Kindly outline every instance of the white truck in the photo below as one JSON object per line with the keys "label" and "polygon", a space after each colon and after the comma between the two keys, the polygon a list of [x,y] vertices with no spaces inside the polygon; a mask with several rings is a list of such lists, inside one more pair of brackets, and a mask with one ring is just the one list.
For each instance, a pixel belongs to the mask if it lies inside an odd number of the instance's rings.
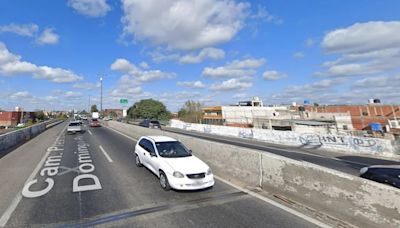
{"label": "white truck", "polygon": [[99,113],[97,112],[93,112],[92,115],[92,119],[98,119],[99,117]]}

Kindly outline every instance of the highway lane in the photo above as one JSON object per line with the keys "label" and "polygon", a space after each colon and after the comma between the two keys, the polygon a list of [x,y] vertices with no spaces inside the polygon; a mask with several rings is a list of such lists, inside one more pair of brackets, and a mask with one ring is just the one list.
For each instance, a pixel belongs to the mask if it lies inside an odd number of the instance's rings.
{"label": "highway lane", "polygon": [[[10,219],[6,222],[6,227],[87,227],[97,225],[103,227],[202,227],[206,226],[213,227],[316,227],[316,225],[303,218],[294,215],[286,211],[251,196],[227,184],[217,181],[214,188],[200,191],[164,191],[160,188],[157,177],[144,168],[135,167],[133,152],[134,141],[104,127],[88,129],[84,134],[66,135],[60,127],[56,127],[61,133],[57,141],[52,137],[53,142],[46,141],[45,146],[53,148],[49,154],[51,160],[46,156],[44,165],[39,166],[38,174],[33,175],[33,179],[38,181],[27,189],[11,214]],[[50,190],[41,196],[34,197],[35,192],[49,187],[44,178],[50,178],[54,180],[54,184]],[[53,176],[45,175],[41,177],[40,172],[49,167],[57,168],[57,174]],[[81,189],[73,185],[74,179],[86,174],[94,175],[78,182]],[[86,164],[81,171],[79,168],[79,158]],[[21,162],[17,156],[7,162]],[[35,153],[44,155],[44,151],[35,151]],[[39,137],[33,142],[40,144]],[[92,188],[83,191],[84,186]],[[100,183],[95,185],[96,177]],[[37,146],[33,146],[31,150],[35,150]],[[44,150],[42,144],[39,150]]]}
{"label": "highway lane", "polygon": [[282,145],[278,145],[254,140],[230,137],[209,134],[191,131],[187,131],[174,128],[166,127],[162,130],[184,135],[196,137],[212,141],[234,145],[263,151],[275,154],[297,160],[305,161],[354,175],[359,175],[359,170],[363,167],[373,165],[392,165],[396,164],[400,166],[400,162],[365,155],[365,156],[325,151],[300,147],[293,147]]}

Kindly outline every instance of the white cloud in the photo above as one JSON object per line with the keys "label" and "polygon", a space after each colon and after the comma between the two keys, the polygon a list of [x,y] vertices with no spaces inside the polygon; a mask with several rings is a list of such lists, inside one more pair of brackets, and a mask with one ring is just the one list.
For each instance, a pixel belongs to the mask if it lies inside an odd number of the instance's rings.
{"label": "white cloud", "polygon": [[110,94],[112,97],[121,98],[126,97],[131,98],[135,95],[139,95],[143,93],[142,89],[139,85],[137,81],[133,76],[127,75],[122,75],[118,81],[117,86],[113,89],[112,89]]}
{"label": "white cloud", "polygon": [[388,76],[370,77],[358,80],[353,83],[352,87],[355,88],[361,88],[365,89],[376,88],[380,87],[381,88],[387,88],[388,92],[393,89],[393,90],[397,90],[400,86],[400,75],[396,75],[394,76]]}
{"label": "white cloud", "polygon": [[59,41],[59,35],[54,32],[53,29],[49,28],[48,28],[44,30],[43,31],[39,37],[37,38],[37,42],[40,44],[57,44]]}
{"label": "white cloud", "polygon": [[247,97],[248,97],[246,93],[237,93],[233,95],[232,98],[237,99],[243,99]]}
{"label": "white cloud", "polygon": [[307,40],[306,38],[305,44],[307,47],[311,47],[315,44],[315,40],[312,38],[308,38]]}
{"label": "white cloud", "polygon": [[146,62],[142,61],[139,65],[142,69],[149,69],[150,67]]}
{"label": "white cloud", "polygon": [[100,88],[100,82],[95,83],[83,82],[78,82],[80,83],[75,83],[73,86],[73,88],[83,89],[86,90],[91,90],[95,89]]}
{"label": "white cloud", "polygon": [[252,15],[251,18],[256,19],[260,19],[270,23],[281,24],[283,23],[283,19],[275,15],[270,14],[265,7],[261,6],[258,6],[258,10],[257,13]]}
{"label": "white cloud", "polygon": [[324,38],[322,42],[322,47],[329,53],[362,53],[386,49],[400,46],[400,21],[393,21],[389,22],[379,21],[370,21],[372,22],[358,23],[346,28],[337,29],[328,33]]}
{"label": "white cloud", "polygon": [[171,49],[192,50],[213,46],[230,41],[243,26],[247,9],[251,6],[247,3],[237,3],[231,0],[217,1],[219,0],[195,0],[191,1],[181,0],[166,0],[162,1],[154,0],[122,0],[122,6],[124,15],[122,20],[124,25],[124,35],[132,35],[134,39],[142,41],[146,40],[155,45],[164,45]]}
{"label": "white cloud", "polygon": [[90,17],[102,17],[106,15],[111,9],[111,7],[107,4],[106,0],[68,0],[68,6],[73,8],[75,10],[80,14]]}
{"label": "white cloud", "polygon": [[218,91],[228,91],[241,90],[249,88],[253,85],[252,84],[251,82],[241,80],[236,78],[231,78],[233,79],[228,79],[228,80],[217,83],[212,84],[210,88],[211,90]]}
{"label": "white cloud", "polygon": [[141,82],[147,82],[157,80],[174,78],[177,75],[174,73],[165,72],[158,70],[142,70],[137,67],[136,66],[125,59],[119,58],[114,61],[111,66],[112,70],[121,72],[129,75],[133,77],[137,80]]}
{"label": "white cloud", "polygon": [[31,98],[33,97],[29,92],[25,91],[22,91],[14,93],[9,96],[12,99],[22,99]]}
{"label": "white cloud", "polygon": [[278,80],[286,77],[288,76],[284,73],[279,72],[275,71],[265,71],[263,74],[263,78],[266,80]]}
{"label": "white cloud", "polygon": [[293,55],[294,58],[299,59],[306,57],[305,56],[303,52],[295,52]]}
{"label": "white cloud", "polygon": [[183,82],[177,82],[177,85],[180,86],[192,88],[196,88],[200,89],[201,88],[205,88],[205,84],[203,82],[199,81],[187,81]]}
{"label": "white cloud", "polygon": [[78,98],[82,96],[82,93],[73,91],[66,91],[63,95],[64,97],[69,98]]}
{"label": "white cloud", "polygon": [[254,75],[257,72],[253,69],[256,69],[260,67],[266,63],[266,60],[262,58],[260,59],[249,58],[249,59],[240,60],[236,60],[223,66],[214,68],[208,67],[204,68],[203,73],[202,71],[203,76],[210,77],[218,78],[221,77],[246,77]]}
{"label": "white cloud", "polygon": [[7,48],[5,44],[0,42],[0,75],[4,76],[8,76],[28,74],[32,75],[36,79],[44,79],[48,80],[52,82],[61,83],[76,82],[74,81],[82,80],[82,78],[71,71],[66,69],[49,67],[50,66],[38,66],[32,63],[24,61],[21,61],[21,56],[16,55],[10,52]]}
{"label": "white cloud", "polygon": [[193,53],[182,56],[179,60],[180,63],[189,64],[198,63],[202,62],[206,59],[210,59],[217,60],[225,58],[225,54],[224,50],[215,48],[204,48],[197,54],[193,54]]}
{"label": "white cloud", "polygon": [[4,25],[0,26],[0,33],[13,33],[18,35],[23,36],[33,37],[37,32],[39,28],[38,25],[34,24],[18,24],[10,23],[12,24]]}
{"label": "white cloud", "polygon": [[341,56],[334,61],[325,62],[322,66],[328,68],[323,72],[317,72],[316,75],[329,76],[354,76],[381,73],[400,68],[400,21],[385,22],[379,21],[374,21],[363,23],[357,23],[347,28],[338,29],[330,32],[325,36],[321,45],[328,54],[340,54]]}

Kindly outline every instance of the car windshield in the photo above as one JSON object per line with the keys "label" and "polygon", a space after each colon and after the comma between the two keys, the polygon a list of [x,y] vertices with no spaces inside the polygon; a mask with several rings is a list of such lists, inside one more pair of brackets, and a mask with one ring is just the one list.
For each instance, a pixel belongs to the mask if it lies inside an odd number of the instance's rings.
{"label": "car windshield", "polygon": [[181,143],[177,141],[172,141],[174,142],[157,142],[156,145],[158,152],[161,157],[173,158],[180,157],[186,157],[191,156],[191,154],[187,148]]}
{"label": "car windshield", "polygon": [[159,122],[157,121],[152,121],[149,123],[155,124],[159,124]]}
{"label": "car windshield", "polygon": [[69,123],[69,126],[80,126],[80,123],[76,122],[73,122]]}
{"label": "car windshield", "polygon": [[99,121],[96,119],[92,119],[92,123],[93,122]]}

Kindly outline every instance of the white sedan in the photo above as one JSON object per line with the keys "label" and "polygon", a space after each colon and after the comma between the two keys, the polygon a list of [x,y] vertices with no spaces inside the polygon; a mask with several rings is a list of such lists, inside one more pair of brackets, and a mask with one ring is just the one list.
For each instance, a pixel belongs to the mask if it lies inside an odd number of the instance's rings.
{"label": "white sedan", "polygon": [[196,157],[180,142],[172,138],[164,136],[144,136],[139,139],[135,147],[136,164],[138,167],[145,166],[156,175],[159,177],[161,187],[166,191],[171,189],[171,188],[179,190],[192,190],[208,188],[214,186],[214,180],[212,172],[208,165]]}

